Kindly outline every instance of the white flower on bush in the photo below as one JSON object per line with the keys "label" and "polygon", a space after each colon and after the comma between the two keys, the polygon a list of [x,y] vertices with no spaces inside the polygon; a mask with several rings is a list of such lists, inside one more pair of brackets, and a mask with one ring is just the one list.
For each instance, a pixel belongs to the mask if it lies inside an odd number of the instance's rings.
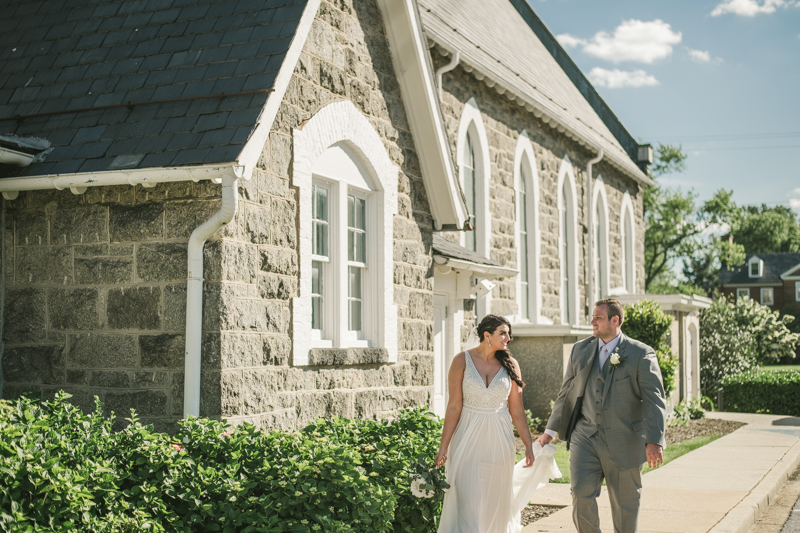
{"label": "white flower on bush", "polygon": [[421,485],[426,484],[425,480],[422,476],[418,476],[414,479],[413,479],[410,485],[410,489],[413,495],[418,498],[432,498],[434,495],[434,491],[430,490],[423,490]]}

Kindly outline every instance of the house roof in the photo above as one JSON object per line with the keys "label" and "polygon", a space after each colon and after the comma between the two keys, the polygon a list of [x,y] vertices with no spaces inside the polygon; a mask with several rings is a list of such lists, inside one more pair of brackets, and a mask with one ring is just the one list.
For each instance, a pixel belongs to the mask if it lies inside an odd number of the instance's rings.
{"label": "house roof", "polygon": [[[760,253],[758,254],[748,254],[743,264],[733,267],[730,271],[724,264],[720,270],[720,285],[735,284],[763,284],[767,283],[782,284],[781,275],[796,266],[800,265],[800,253]],[[748,268],[748,263],[752,257],[757,257],[763,261],[763,275],[758,278],[753,278],[749,277]]]}
{"label": "house roof", "polygon": [[0,20],[5,20],[0,40],[0,134],[44,138],[53,145],[42,161],[21,169],[10,167],[0,170],[0,175],[32,176],[123,169],[212,164],[235,161],[256,126],[307,4],[307,0],[241,0],[188,2],[181,0],[46,0],[42,2],[9,1],[0,5]]}
{"label": "house roof", "polygon": [[433,233],[432,249],[434,253],[445,257],[467,261],[474,263],[490,266],[503,267],[500,263],[484,257],[464,247],[449,241],[440,235]]}
{"label": "house roof", "polygon": [[503,94],[510,92],[509,98],[527,107],[549,124],[593,150],[603,149],[605,160],[630,177],[646,185],[652,184],[652,180],[638,167],[605,123],[509,0],[419,0],[420,11],[426,35],[446,52],[460,52],[462,66],[468,70],[473,70]]}

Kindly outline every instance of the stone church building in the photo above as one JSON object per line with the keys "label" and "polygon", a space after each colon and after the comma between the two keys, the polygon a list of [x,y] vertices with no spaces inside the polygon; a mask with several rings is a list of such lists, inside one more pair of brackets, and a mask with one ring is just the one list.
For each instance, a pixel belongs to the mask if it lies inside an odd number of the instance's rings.
{"label": "stone church building", "polygon": [[508,316],[513,325],[512,351],[522,364],[527,406],[544,415],[560,384],[565,359],[573,342],[590,334],[590,304],[602,295],[644,292],[642,188],[652,183],[646,172],[652,150],[637,144],[524,0],[98,0],[7,1],[0,8],[5,30],[0,35],[0,191],[2,195],[2,398],[12,398],[29,390],[47,397],[65,389],[85,409],[99,396],[108,411],[124,416],[134,407],[143,421],[169,432],[184,415],[200,415],[269,428],[297,428],[318,416],[381,417],[421,403],[443,412],[447,368],[478,318],[489,312]]}

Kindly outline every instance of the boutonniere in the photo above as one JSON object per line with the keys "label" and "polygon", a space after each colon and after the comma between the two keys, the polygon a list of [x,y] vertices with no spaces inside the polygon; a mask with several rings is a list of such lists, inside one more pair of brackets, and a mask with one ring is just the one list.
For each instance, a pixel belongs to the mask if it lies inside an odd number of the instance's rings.
{"label": "boutonniere", "polygon": [[616,367],[622,364],[625,360],[625,356],[619,352],[619,347],[616,347],[609,357],[609,361],[612,366]]}

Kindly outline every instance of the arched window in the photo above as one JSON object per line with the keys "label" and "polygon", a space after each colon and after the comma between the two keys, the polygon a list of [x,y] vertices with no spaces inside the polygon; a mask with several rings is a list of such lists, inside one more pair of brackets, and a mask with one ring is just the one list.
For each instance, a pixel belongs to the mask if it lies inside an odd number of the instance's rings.
{"label": "arched window", "polygon": [[540,249],[539,219],[538,215],[539,191],[535,157],[532,145],[524,130],[518,139],[515,158],[515,180],[517,193],[516,210],[516,237],[518,257],[517,262],[519,273],[517,278],[519,313],[520,320],[535,323],[545,323],[550,321],[541,315],[540,265],[539,267]]}
{"label": "arched window", "polygon": [[560,291],[560,299],[562,324],[579,324],[578,312],[579,308],[578,280],[577,219],[577,194],[572,166],[569,159],[566,155],[563,160],[559,171],[558,190],[559,234]]}
{"label": "arched window", "polygon": [[465,196],[467,207],[470,211],[470,219],[475,230],[471,232],[462,232],[461,245],[485,257],[489,257],[489,248],[491,229],[489,202],[490,161],[487,137],[480,111],[474,98],[470,98],[463,109],[459,125],[457,141],[457,160],[459,164],[459,177],[461,186]]}
{"label": "arched window", "polygon": [[369,122],[350,101],[340,101],[325,106],[305,124],[303,130],[294,130],[293,184],[298,186],[300,291],[293,303],[293,364],[300,365],[309,364],[309,351],[313,348],[381,347],[389,352],[389,361],[397,361],[397,308],[393,300],[393,218],[397,210],[397,183],[399,169],[391,161],[379,136]]}
{"label": "arched window", "polygon": [[594,277],[593,284],[593,300],[597,301],[609,294],[608,243],[608,204],[605,186],[602,177],[598,177],[594,185],[593,196],[594,211],[592,236],[593,272]]}
{"label": "arched window", "polygon": [[621,234],[622,262],[621,267],[623,287],[627,293],[632,294],[636,292],[635,238],[634,212],[630,194],[626,192],[623,197],[621,212],[620,230]]}

